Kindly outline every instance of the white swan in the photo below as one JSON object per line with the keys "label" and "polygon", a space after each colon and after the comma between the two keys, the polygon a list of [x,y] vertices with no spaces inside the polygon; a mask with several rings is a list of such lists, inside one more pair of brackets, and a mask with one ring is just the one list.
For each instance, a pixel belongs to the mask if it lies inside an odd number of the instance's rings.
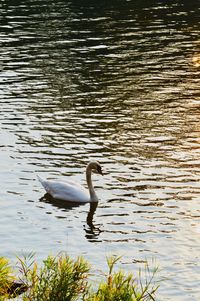
{"label": "white swan", "polygon": [[92,171],[95,171],[100,174],[103,175],[101,166],[98,162],[94,161],[92,161],[87,165],[86,170],[86,179],[88,187],[88,190],[84,188],[84,187],[77,183],[72,181],[61,182],[49,180],[45,180],[41,179],[38,175],[38,178],[42,185],[45,189],[47,193],[51,195],[53,198],[66,201],[73,202],[87,203],[88,202],[98,202],[98,198],[95,192],[92,182],[91,175]]}

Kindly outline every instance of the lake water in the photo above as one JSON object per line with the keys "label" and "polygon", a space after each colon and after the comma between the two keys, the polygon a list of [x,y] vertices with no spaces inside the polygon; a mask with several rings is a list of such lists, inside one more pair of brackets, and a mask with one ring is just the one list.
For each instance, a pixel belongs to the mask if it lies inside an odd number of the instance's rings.
{"label": "lake water", "polygon": [[[146,260],[155,260],[161,270],[160,275],[168,278],[161,284],[157,297],[161,301],[171,300],[182,301],[200,300],[200,76],[199,19],[200,7],[197,1],[81,1],[70,1],[28,0],[18,1],[5,0],[0,3],[0,197],[0,255],[11,258],[34,250],[39,261],[49,254],[64,251],[73,256],[82,255],[88,259],[96,269],[106,270],[106,256],[112,254],[123,255],[120,264],[126,270],[136,272]],[[44,192],[36,176],[64,179],[70,177],[85,185],[85,166],[91,159],[99,160],[105,171],[105,177],[94,175],[93,180],[100,200],[97,208],[90,208],[89,204],[72,208],[43,199]]]}

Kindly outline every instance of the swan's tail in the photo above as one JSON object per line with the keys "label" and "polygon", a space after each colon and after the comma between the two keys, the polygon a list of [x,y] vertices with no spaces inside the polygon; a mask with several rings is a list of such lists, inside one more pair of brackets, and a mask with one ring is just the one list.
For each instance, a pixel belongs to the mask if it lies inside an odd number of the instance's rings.
{"label": "swan's tail", "polygon": [[44,180],[38,175],[36,175],[40,183],[43,185]]}
{"label": "swan's tail", "polygon": [[49,192],[47,190],[47,186],[45,180],[44,180],[39,176],[37,174],[37,177],[39,181],[46,191]]}

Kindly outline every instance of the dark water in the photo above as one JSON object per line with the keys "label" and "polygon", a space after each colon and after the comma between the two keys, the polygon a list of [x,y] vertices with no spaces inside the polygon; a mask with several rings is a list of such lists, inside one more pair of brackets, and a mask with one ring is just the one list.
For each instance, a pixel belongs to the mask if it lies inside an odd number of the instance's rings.
{"label": "dark water", "polygon": [[[162,283],[157,299],[182,301],[199,300],[200,296],[200,100],[200,92],[199,1],[54,1],[36,0],[12,1],[5,0],[0,2],[0,189],[0,233],[1,241],[0,254],[11,258],[24,252],[36,251],[39,261],[50,253],[65,251],[74,256],[84,255],[96,268],[106,270],[105,256],[111,254],[123,255],[121,263],[126,270],[137,271],[144,261],[155,259],[161,270],[161,274],[168,279]],[[89,204],[73,207],[41,200],[43,190],[36,178],[36,174],[52,178],[71,176],[85,185],[85,166],[90,159],[99,160],[106,171],[104,178],[94,175],[93,179],[100,201],[97,208],[90,208]]]}

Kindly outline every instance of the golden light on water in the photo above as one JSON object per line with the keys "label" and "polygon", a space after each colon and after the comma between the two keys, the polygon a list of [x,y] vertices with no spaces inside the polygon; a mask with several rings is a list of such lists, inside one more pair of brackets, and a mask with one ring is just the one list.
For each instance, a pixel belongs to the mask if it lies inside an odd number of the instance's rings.
{"label": "golden light on water", "polygon": [[192,62],[193,66],[198,67],[196,68],[200,67],[200,54],[195,54],[192,59]]}

